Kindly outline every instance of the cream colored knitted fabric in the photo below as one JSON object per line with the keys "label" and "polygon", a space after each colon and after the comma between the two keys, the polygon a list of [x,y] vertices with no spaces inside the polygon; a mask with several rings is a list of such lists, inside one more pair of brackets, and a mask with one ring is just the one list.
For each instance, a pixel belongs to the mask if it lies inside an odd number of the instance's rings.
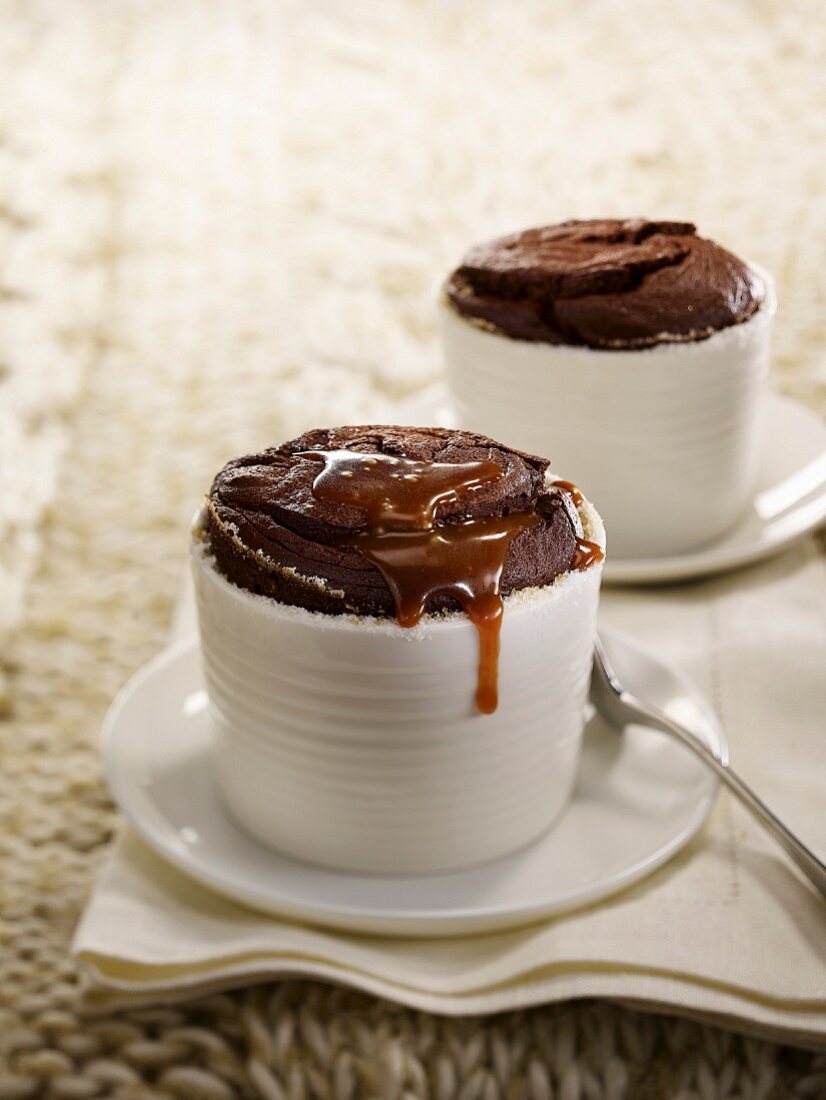
{"label": "cream colored knitted fabric", "polygon": [[435,280],[469,240],[492,231],[564,216],[627,212],[685,217],[776,272],[780,293],[775,384],[824,409],[823,272],[826,35],[820,3],[624,0],[301,3],[240,0],[52,4],[0,2],[0,610],[6,712],[0,750],[0,1100],[31,1097],[348,1097],[727,1098],[813,1097],[826,1094],[826,1062],[820,1057],[605,1005],[572,1005],[482,1020],[438,1020],[321,986],[291,983],[91,1023],[78,1017],[68,938],[116,820],[100,780],[95,737],[103,711],[115,688],[162,644],[179,576],[186,521],[211,472],[230,455],[286,436],[307,423],[387,418],[395,400],[436,377],[431,294]]}

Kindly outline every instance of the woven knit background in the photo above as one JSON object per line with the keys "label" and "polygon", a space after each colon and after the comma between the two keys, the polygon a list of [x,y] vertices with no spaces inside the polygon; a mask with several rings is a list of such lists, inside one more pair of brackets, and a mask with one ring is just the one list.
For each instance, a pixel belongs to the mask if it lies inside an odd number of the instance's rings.
{"label": "woven knit background", "polygon": [[434,281],[471,238],[531,222],[619,212],[686,217],[776,273],[781,297],[774,384],[826,410],[824,362],[826,107],[826,28],[822,4],[776,0],[351,1],[157,0],[0,0],[0,628],[2,651],[0,785],[0,1097],[294,1098],[309,1097],[560,1098],[806,1098],[826,1095],[826,1060],[818,1056],[607,1005],[575,1004],[481,1020],[439,1020],[329,988],[294,982],[220,996],[186,1007],[84,1022],[76,1011],[76,973],[66,954],[71,931],[117,820],[101,783],[96,741],[100,720],[113,691],[163,643],[181,572],[186,521],[210,475],[229,455],[284,438],[306,424],[392,417],[392,402],[434,379],[438,369],[431,304]]}

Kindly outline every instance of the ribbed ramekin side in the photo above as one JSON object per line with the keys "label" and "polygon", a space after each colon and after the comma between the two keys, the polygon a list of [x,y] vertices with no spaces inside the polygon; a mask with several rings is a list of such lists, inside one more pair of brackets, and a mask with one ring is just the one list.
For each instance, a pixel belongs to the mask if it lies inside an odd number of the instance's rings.
{"label": "ribbed ramekin side", "polygon": [[[568,797],[578,762],[600,571],[570,577],[545,599],[527,600],[507,610],[503,629],[500,708],[492,717],[477,714],[473,702],[477,653],[475,631],[462,616],[448,624],[438,620],[413,640],[397,630],[330,622],[335,617],[282,614],[233,589],[203,558],[194,562],[207,689],[211,700],[217,784],[232,815],[257,838],[299,858],[328,865],[370,871],[432,871],[478,863],[522,845],[547,828]],[[360,692],[353,692],[347,663],[372,669]],[[346,635],[337,647],[330,640],[338,628]],[[290,662],[289,675],[278,671],[281,658]],[[411,691],[406,669],[414,669],[415,690]],[[325,653],[335,657],[328,668]]]}

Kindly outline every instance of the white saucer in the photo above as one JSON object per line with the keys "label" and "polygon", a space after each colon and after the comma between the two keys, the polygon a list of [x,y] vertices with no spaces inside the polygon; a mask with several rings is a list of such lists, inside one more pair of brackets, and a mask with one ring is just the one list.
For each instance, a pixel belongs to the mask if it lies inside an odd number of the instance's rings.
{"label": "white saucer", "polygon": [[[616,560],[609,553],[603,572],[603,582],[616,585],[653,584],[686,580],[728,571],[773,555],[807,533],[818,528],[826,519],[826,427],[819,417],[795,400],[775,394],[769,394],[765,419],[766,427],[757,486],[751,507],[739,523],[723,538],[712,545],[689,554],[664,558]],[[457,424],[448,393],[442,385],[432,387],[400,408],[401,423],[453,427]]]}
{"label": "white saucer", "polygon": [[[160,654],[129,682],[114,702],[103,725],[104,766],[113,797],[133,827],[161,855],[185,873],[225,895],[257,909],[305,921],[359,931],[401,935],[459,934],[514,926],[599,899],[643,877],[675,854],[699,830],[714,801],[717,781],[686,750],[666,736],[641,726],[629,727],[623,735],[593,716],[588,726],[581,770],[571,807],[545,837],[516,854],[470,871],[430,876],[370,876],[338,873],[295,862],[262,846],[242,832],[225,813],[211,782],[208,752],[208,714],[196,643],[190,640]],[[604,638],[618,673],[631,688],[679,717],[722,756],[728,751],[714,714],[695,687],[619,635],[607,633]]]}

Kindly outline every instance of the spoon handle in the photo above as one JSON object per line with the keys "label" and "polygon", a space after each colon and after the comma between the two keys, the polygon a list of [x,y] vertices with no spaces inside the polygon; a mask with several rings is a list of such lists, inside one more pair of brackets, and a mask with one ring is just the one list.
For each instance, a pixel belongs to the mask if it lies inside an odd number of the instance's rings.
{"label": "spoon handle", "polygon": [[646,725],[653,726],[674,735],[708,765],[773,837],[822,895],[826,899],[826,866],[817,857],[772,811],[763,801],[731,768],[727,762],[719,759],[708,747],[686,728],[655,707],[649,705],[623,689],[620,693],[620,700],[626,708],[635,712]]}

